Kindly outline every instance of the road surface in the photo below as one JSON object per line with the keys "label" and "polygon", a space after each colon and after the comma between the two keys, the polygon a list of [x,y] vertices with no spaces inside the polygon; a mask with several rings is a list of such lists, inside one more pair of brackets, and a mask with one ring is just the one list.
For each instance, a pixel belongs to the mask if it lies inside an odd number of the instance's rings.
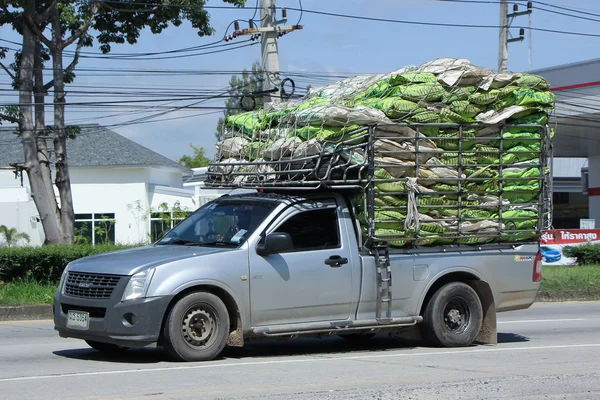
{"label": "road surface", "polygon": [[4,400],[101,399],[265,399],[529,399],[600,399],[600,302],[587,303],[537,304],[527,310],[499,314],[499,344],[453,349],[414,347],[385,336],[378,336],[366,344],[355,346],[337,338],[258,342],[241,349],[235,348],[226,349],[221,359],[202,363],[172,363],[159,347],[128,351],[123,357],[108,359],[91,349],[82,341],[58,338],[50,321],[0,322],[0,398]]}

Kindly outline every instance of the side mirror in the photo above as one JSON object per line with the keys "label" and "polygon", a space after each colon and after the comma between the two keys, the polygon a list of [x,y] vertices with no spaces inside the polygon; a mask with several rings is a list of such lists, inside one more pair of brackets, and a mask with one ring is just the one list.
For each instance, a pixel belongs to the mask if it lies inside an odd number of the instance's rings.
{"label": "side mirror", "polygon": [[275,232],[266,236],[263,244],[257,247],[257,254],[264,256],[271,254],[275,254],[288,251],[293,249],[293,242],[291,236],[287,233],[283,233]]}

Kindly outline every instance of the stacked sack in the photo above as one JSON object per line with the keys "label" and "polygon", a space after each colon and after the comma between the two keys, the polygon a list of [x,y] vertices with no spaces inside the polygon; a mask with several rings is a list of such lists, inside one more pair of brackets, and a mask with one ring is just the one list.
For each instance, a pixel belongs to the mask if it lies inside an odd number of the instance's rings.
{"label": "stacked sack", "polygon": [[216,161],[210,167],[212,185],[229,184],[259,185],[268,182],[365,182],[368,165],[366,143],[372,138],[375,155],[375,212],[370,231],[362,194],[354,199],[366,235],[383,240],[394,246],[418,245],[469,244],[504,241],[514,242],[532,239],[539,231],[542,185],[547,173],[545,167],[547,132],[540,127],[516,127],[510,125],[534,125],[545,127],[554,103],[554,96],[544,78],[527,74],[495,74],[461,59],[438,59],[416,67],[409,67],[384,75],[354,77],[311,91],[303,100],[279,103],[266,110],[252,111],[228,117],[222,140],[217,145]]}

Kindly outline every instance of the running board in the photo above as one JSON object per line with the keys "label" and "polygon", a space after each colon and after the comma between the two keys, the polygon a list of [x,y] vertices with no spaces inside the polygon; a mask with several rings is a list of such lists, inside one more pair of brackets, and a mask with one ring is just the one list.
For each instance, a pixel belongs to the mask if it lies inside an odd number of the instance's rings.
{"label": "running board", "polygon": [[324,322],[286,325],[271,327],[259,327],[252,330],[254,334],[268,336],[284,336],[302,334],[337,332],[343,332],[373,328],[389,328],[413,326],[422,321],[423,317],[419,316],[413,317],[405,317],[385,319],[385,322],[380,320],[374,319],[367,320],[349,321]]}

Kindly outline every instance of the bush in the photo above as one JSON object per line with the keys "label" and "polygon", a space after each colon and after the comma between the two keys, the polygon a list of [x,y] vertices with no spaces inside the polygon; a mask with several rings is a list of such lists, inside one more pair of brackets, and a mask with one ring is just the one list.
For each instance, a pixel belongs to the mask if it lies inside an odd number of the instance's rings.
{"label": "bush", "polygon": [[135,246],[113,245],[106,244],[93,246],[87,245],[51,245],[39,247],[22,247],[0,248],[0,282],[10,282],[23,279],[29,280],[33,280],[40,283],[57,283],[60,279],[62,272],[67,264],[72,261],[89,255],[130,248]]}
{"label": "bush", "polygon": [[568,257],[577,258],[577,265],[583,265],[600,264],[600,244],[586,244],[579,246],[568,246],[563,249],[563,253]]}

